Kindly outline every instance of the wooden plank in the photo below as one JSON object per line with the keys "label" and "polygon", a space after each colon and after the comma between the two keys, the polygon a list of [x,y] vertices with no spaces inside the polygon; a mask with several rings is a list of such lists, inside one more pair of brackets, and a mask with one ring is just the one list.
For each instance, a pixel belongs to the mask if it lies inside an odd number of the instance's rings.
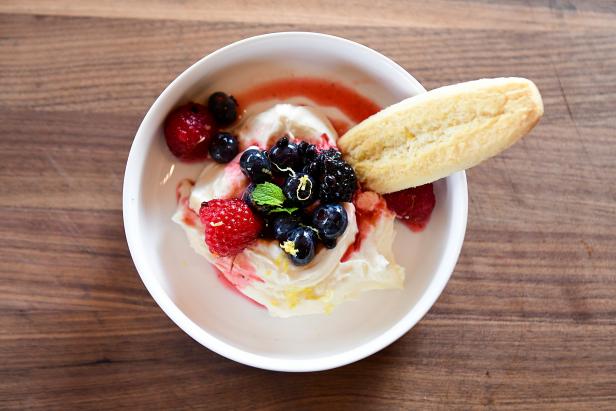
{"label": "wooden plank", "polygon": [[[373,3],[356,0],[332,4],[319,1],[253,2],[135,2],[7,1],[0,2],[0,409],[198,408],[233,409],[611,409],[616,401],[616,143],[616,8],[613,3],[596,1],[495,2],[488,0],[417,2],[382,1],[376,14]],[[323,373],[282,375],[241,366],[208,351],[179,330],[153,302],[136,273],[124,239],[121,212],[122,174],[132,138],[148,106],[175,76],[198,58],[232,41],[272,30],[321,30],[362,42],[395,59],[429,88],[481,77],[517,75],[535,79],[544,97],[546,116],[530,136],[502,155],[469,171],[469,227],[459,263],[442,297],[417,327],[387,349],[359,363]]]}
{"label": "wooden plank", "polygon": [[240,366],[203,349],[156,313],[80,313],[67,318],[53,313],[18,313],[0,323],[2,330],[15,330],[14,336],[0,335],[4,349],[0,354],[6,377],[0,387],[2,405],[20,409],[34,405],[43,408],[146,407],[154,403],[161,408],[209,408],[222,409],[232,405],[234,409],[281,409],[291,407],[305,409],[351,409],[361,403],[363,409],[406,409],[410,407],[453,408],[501,407],[508,408],[582,407],[592,405],[605,408],[616,400],[613,383],[616,370],[613,355],[604,348],[613,342],[604,325],[565,324],[546,322],[532,323],[504,320],[480,321],[431,315],[401,340],[379,353],[359,363],[328,372],[283,375]]}
{"label": "wooden plank", "polygon": [[[0,50],[0,105],[17,109],[91,111],[142,115],[165,86],[179,73],[204,55],[230,42],[261,33],[262,27],[252,25],[211,23],[111,20],[0,15],[0,26],[5,32]],[[524,76],[533,79],[541,90],[548,108],[543,123],[574,115],[576,122],[583,124],[586,118],[612,127],[615,123],[610,104],[616,94],[616,72],[610,68],[616,63],[616,30],[575,35],[568,32],[526,33],[506,31],[496,34],[483,30],[375,29],[330,27],[329,32],[359,41],[393,58],[429,88],[477,78],[510,75]],[[294,26],[274,25],[269,27],[272,31],[290,29]]]}
{"label": "wooden plank", "polygon": [[0,5],[0,13],[16,13],[46,15],[102,17],[218,22],[237,22],[255,24],[296,24],[318,26],[350,26],[448,28],[531,31],[549,31],[554,29],[583,30],[602,28],[613,28],[613,16],[616,10],[613,4],[578,0],[573,1],[495,2],[478,0],[462,1],[435,0],[428,2],[417,0],[408,1],[382,0],[376,3],[366,0],[352,0],[344,2],[307,1],[299,0],[269,0],[254,2],[236,0],[221,2],[210,0],[144,0],[128,1],[30,0],[4,0]]}

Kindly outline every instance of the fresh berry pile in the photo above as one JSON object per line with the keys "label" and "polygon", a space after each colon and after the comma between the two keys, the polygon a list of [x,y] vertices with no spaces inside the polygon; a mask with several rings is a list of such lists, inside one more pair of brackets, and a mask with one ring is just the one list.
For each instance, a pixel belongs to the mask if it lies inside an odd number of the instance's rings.
{"label": "fresh berry pile", "polygon": [[[212,200],[202,203],[199,214],[205,233],[205,241],[210,251],[218,256],[234,256],[260,237],[276,240],[295,265],[304,265],[313,260],[319,247],[335,249],[337,240],[347,230],[348,218],[343,202],[351,202],[358,186],[355,172],[336,149],[319,150],[316,146],[303,141],[297,143],[284,135],[268,150],[251,148],[243,152],[239,160],[240,170],[251,180],[241,198]],[[238,104],[234,97],[221,92],[214,92],[208,99],[207,106],[193,102],[178,107],[167,116],[164,127],[165,138],[170,151],[182,161],[198,161],[210,157],[218,163],[229,163],[239,154],[239,145],[237,136],[222,130],[234,124],[238,117]],[[413,229],[420,229],[427,223],[435,203],[432,184],[385,195],[388,206],[399,218]]]}
{"label": "fresh berry pile", "polygon": [[165,121],[164,132],[167,144],[171,152],[182,161],[197,161],[205,159],[209,153],[214,161],[221,163],[229,163],[238,153],[239,147],[237,138],[229,133],[218,131],[223,127],[229,126],[237,120],[238,112],[237,101],[232,97],[220,91],[212,94],[209,98],[207,107],[197,103],[191,102],[177,108],[168,115]]}
{"label": "fresh berry pile", "polygon": [[357,180],[352,167],[345,162],[337,150],[330,149],[319,152],[316,146],[305,142],[295,143],[286,136],[279,139],[267,152],[254,148],[245,151],[240,158],[240,169],[251,181],[243,196],[245,203],[265,222],[261,237],[275,239],[295,265],[304,265],[312,261],[320,244],[327,248],[335,248],[337,239],[344,233],[348,224],[348,217],[345,209],[341,203],[351,201],[357,186]]}

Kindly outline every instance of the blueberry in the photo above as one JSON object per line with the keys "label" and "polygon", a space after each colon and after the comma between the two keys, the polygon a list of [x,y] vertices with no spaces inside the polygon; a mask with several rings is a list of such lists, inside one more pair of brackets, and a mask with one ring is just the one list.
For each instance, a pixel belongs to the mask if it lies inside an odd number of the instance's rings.
{"label": "blueberry", "polygon": [[292,263],[299,266],[307,264],[313,260],[315,256],[316,234],[310,227],[298,227],[288,232],[280,241],[280,247],[286,252]]}
{"label": "blueberry", "polygon": [[245,150],[240,159],[240,167],[242,171],[252,182],[257,183],[265,182],[270,180],[272,176],[270,161],[264,153],[257,149],[252,149]]}
{"label": "blueberry", "polygon": [[266,214],[262,214],[264,215],[261,215],[263,223],[263,227],[259,235],[260,238],[270,239],[274,239],[273,226],[274,221],[271,217],[273,216]]}
{"label": "blueberry", "polygon": [[302,166],[303,161],[299,153],[298,145],[289,141],[289,137],[285,136],[280,139],[277,142],[269,151],[268,155],[271,162],[274,175],[287,176],[285,175],[293,174],[288,170],[299,170]]}
{"label": "blueberry", "polygon": [[334,240],[342,235],[346,229],[348,224],[348,219],[346,211],[341,204],[326,204],[318,207],[314,210],[313,215],[312,222],[315,228],[318,230],[319,236],[322,240]]}
{"label": "blueberry", "polygon": [[229,133],[223,132],[218,132],[213,138],[210,143],[209,152],[213,160],[219,163],[229,163],[238,153],[239,149],[239,145],[236,137]]}
{"label": "blueberry", "polygon": [[287,233],[294,229],[299,227],[301,221],[298,216],[285,214],[274,217],[272,224],[273,235],[277,240],[281,241]]}
{"label": "blueberry", "polygon": [[310,175],[303,173],[296,173],[294,175],[287,177],[282,188],[284,195],[291,203],[302,206],[306,206],[314,202],[318,195],[318,188],[316,182]]}
{"label": "blueberry", "polygon": [[237,119],[237,102],[234,97],[228,95],[223,92],[215,92],[208,98],[208,107],[211,113],[218,124],[224,126],[229,125]]}
{"label": "blueberry", "polygon": [[253,201],[252,194],[257,184],[251,183],[245,190],[242,196],[242,200],[254,211],[262,215],[266,215],[270,211],[270,207],[266,205],[258,205]]}
{"label": "blueberry", "polygon": [[308,174],[316,180],[318,180],[320,175],[320,170],[321,170],[319,162],[313,161],[309,162],[303,167],[302,172]]}
{"label": "blueberry", "polygon": [[325,248],[330,249],[331,249],[335,248],[337,244],[336,239],[323,239],[322,242]]}
{"label": "blueberry", "polygon": [[318,152],[316,145],[310,144],[302,140],[298,145],[298,150],[304,164],[305,165],[311,162],[316,159]]}

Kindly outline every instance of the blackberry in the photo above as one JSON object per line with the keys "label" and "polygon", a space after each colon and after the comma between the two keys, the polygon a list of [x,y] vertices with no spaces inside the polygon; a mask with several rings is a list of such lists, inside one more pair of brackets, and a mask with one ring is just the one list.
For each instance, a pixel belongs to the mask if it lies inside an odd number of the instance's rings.
{"label": "blackberry", "polygon": [[357,179],[354,170],[347,162],[343,160],[340,152],[333,148],[320,152],[313,161],[304,166],[303,172],[314,178],[320,184],[319,197],[323,203],[350,202],[357,187]]}
{"label": "blackberry", "polygon": [[309,175],[314,179],[318,181],[320,178],[321,170],[320,163],[317,161],[313,161],[308,163],[303,167],[302,172]]}

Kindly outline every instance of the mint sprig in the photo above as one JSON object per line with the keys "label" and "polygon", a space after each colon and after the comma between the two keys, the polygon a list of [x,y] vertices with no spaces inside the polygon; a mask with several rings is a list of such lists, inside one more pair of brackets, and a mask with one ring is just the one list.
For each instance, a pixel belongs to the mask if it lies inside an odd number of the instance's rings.
{"label": "mint sprig", "polygon": [[285,197],[280,187],[270,182],[266,182],[257,185],[252,193],[252,197],[255,204],[262,205],[267,205],[275,207],[281,207],[285,201]]}
{"label": "mint sprig", "polygon": [[279,208],[275,208],[269,211],[270,213],[285,212],[289,214],[290,215],[294,212],[298,210],[298,207],[277,207]]}
{"label": "mint sprig", "polygon": [[265,206],[270,206],[269,213],[288,213],[289,215],[298,210],[298,207],[282,207],[286,199],[282,190],[279,186],[270,182],[257,184],[252,193],[252,199],[255,204]]}

